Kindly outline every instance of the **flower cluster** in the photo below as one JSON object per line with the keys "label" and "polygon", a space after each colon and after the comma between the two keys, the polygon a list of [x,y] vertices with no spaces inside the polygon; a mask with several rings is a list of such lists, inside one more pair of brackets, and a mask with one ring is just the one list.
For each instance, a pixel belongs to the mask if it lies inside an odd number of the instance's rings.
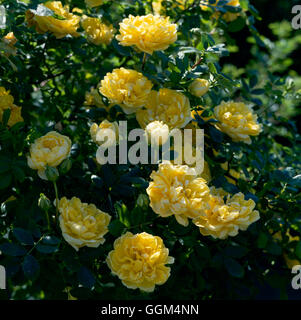
{"label": "flower cluster", "polygon": [[128,288],[134,289],[138,288],[147,292],[153,292],[155,288],[155,285],[161,285],[166,282],[170,275],[170,268],[165,265],[174,263],[174,258],[169,256],[169,250],[164,245],[163,240],[159,237],[144,232],[139,234],[133,235],[129,231],[114,242],[114,249],[109,254],[106,261],[113,274],[118,276],[124,285]]}
{"label": "flower cluster", "polygon": [[[242,193],[238,193],[232,196],[221,189],[216,189],[211,187],[208,203],[209,207],[206,211],[193,221],[200,231],[202,235],[206,236],[210,235],[214,238],[225,239],[229,236],[236,236],[239,230],[246,230],[249,225],[257,221],[260,218],[258,210],[254,210],[255,203],[252,199],[246,200]],[[226,201],[224,201],[224,197],[226,197]]]}
{"label": "flower cluster", "polygon": [[111,216],[104,212],[96,208],[96,206],[92,204],[82,203],[80,199],[74,197],[70,200],[64,197],[59,202],[58,209],[60,213],[59,220],[62,233],[64,238],[77,252],[81,247],[86,246],[95,248],[104,243],[105,241],[104,236],[108,231],[108,226],[111,219]]}
{"label": "flower cluster", "polygon": [[[143,73],[147,54],[166,49],[177,40],[177,25],[170,22],[169,17],[148,14],[144,16],[130,16],[121,22],[119,33],[116,38],[122,46],[133,46],[139,54],[143,51],[142,71],[121,67],[108,72],[96,87],[86,94],[85,106],[103,108],[107,113],[107,119],[101,118],[100,122],[90,124],[90,136],[98,146],[96,157],[97,161],[102,164],[101,152],[103,147],[115,147],[120,133],[115,117],[112,122],[106,120],[114,118],[115,104],[123,110],[122,117],[137,123],[143,128],[150,143],[165,146],[170,134],[170,130],[189,128],[196,131],[199,117],[231,137],[233,141],[251,143],[251,137],[260,134],[261,126],[251,108],[241,102],[223,102],[214,108],[212,116],[204,116],[205,109],[201,106],[191,111],[190,96],[192,104],[207,93],[214,81],[198,78],[179,83],[176,90],[172,89],[170,83],[163,84],[158,81],[151,82]],[[260,217],[253,200],[247,199],[241,192],[231,195],[223,190],[208,186],[212,178],[208,162],[204,161],[204,169],[202,173],[191,167],[191,162],[182,155],[185,165],[178,165],[175,160],[160,162],[157,171],[153,171],[150,176],[150,182],[145,194],[140,194],[137,205],[147,211],[148,204],[158,216],[165,218],[173,216],[180,225],[187,227],[191,222],[198,227],[202,235],[220,239],[236,236],[240,230],[245,230]],[[106,261],[112,273],[117,276],[127,288],[153,292],[156,285],[163,285],[170,276],[170,265],[174,262],[161,238],[144,232],[136,234],[126,232],[114,242],[114,248],[108,255]],[[85,246],[95,248],[104,243],[111,217],[93,204],[84,203],[78,198],[74,197],[70,200],[63,196],[59,201],[56,188],[56,208],[59,214],[59,224],[64,238],[76,251]],[[69,12],[69,7],[57,1],[43,3],[47,10],[41,14],[37,11],[31,10],[26,11],[26,19],[29,26],[35,26],[37,33],[51,32],[59,40],[67,35],[78,36],[80,17]],[[70,156],[72,141],[54,130],[34,141],[29,150],[28,166],[38,171],[40,177],[47,180],[46,169],[50,167],[57,167]],[[104,24],[99,18],[82,15],[81,24],[88,41],[94,45],[111,44],[115,31],[113,26]],[[22,120],[19,108],[13,105],[13,97],[1,86],[0,91],[0,117],[6,108],[12,109],[9,125]],[[240,178],[240,173],[229,168],[229,162],[220,165],[229,174],[228,181],[235,184],[235,179]],[[86,5],[91,8],[102,5],[104,0],[86,0]],[[177,5],[184,9],[193,2],[189,1],[177,1]],[[6,40],[9,46],[15,45],[12,34]],[[115,65],[133,66],[126,59]],[[161,0],[153,3],[160,12]],[[197,154],[197,147],[192,147],[193,156]],[[234,1],[230,1],[229,5],[240,5]],[[83,13],[76,7],[74,12]]]}
{"label": "flower cluster", "polygon": [[4,88],[5,87],[0,87],[0,119],[2,122],[3,115],[5,110],[9,109],[10,111],[10,116],[7,125],[10,127],[19,122],[23,122],[23,117],[22,119],[21,112],[22,108],[15,105],[14,103],[14,99],[12,95],[9,94],[11,93]]}
{"label": "flower cluster", "polygon": [[[151,182],[147,190],[150,200],[150,205],[154,211],[162,217],[168,217],[174,215],[177,221],[184,226],[188,225],[188,218],[194,219],[193,221],[200,229],[201,234],[205,236],[210,235],[215,238],[224,239],[230,236],[236,236],[239,230],[246,230],[248,226],[259,219],[259,212],[254,210],[255,202],[251,199],[245,200],[243,193],[237,193],[232,197],[222,189],[208,188],[207,183],[203,178],[197,177],[193,169],[186,166],[176,166],[166,161],[159,165],[159,170],[151,174]],[[223,200],[226,196],[226,201]]]}
{"label": "flower cluster", "polygon": [[120,34],[116,37],[120,44],[124,46],[135,46],[139,50],[146,53],[151,54],[155,51],[167,49],[169,46],[177,40],[177,25],[169,22],[169,17],[163,18],[165,17],[155,16],[150,14],[145,16],[139,16],[135,17],[131,15],[120,23]]}
{"label": "flower cluster", "polygon": [[[77,30],[79,27],[80,17],[69,12],[69,6],[63,6],[60,1],[49,1],[43,4],[43,5],[50,10],[49,14],[40,15],[36,12],[32,10],[27,10],[26,15],[26,20],[29,26],[35,26],[37,33],[41,33],[52,32],[57,39],[62,38],[69,34],[75,37],[79,36]],[[60,19],[56,18],[57,15]],[[51,16],[51,12],[53,13]]]}

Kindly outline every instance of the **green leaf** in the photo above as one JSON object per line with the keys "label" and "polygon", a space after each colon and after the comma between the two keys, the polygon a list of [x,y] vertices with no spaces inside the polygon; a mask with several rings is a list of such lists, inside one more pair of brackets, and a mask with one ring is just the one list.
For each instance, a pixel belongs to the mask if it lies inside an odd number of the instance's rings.
{"label": "green leaf", "polygon": [[114,204],[114,206],[117,212],[119,219],[119,220],[124,226],[128,227],[130,226],[130,222],[129,219],[130,213],[125,204],[123,203],[118,202]]}
{"label": "green leaf", "polygon": [[56,245],[60,244],[61,240],[58,238],[54,236],[45,236],[42,241],[44,243],[42,244],[51,245]]}
{"label": "green leaf", "polygon": [[269,242],[266,248],[266,249],[270,254],[278,256],[282,254],[282,248],[276,243],[272,241],[270,242]]}
{"label": "green leaf", "polygon": [[244,276],[244,270],[242,266],[235,260],[231,258],[226,258],[224,262],[227,270],[230,275],[236,278],[243,278]]}
{"label": "green leaf", "polygon": [[0,245],[0,251],[5,254],[11,256],[17,257],[18,256],[22,256],[26,254],[26,250],[22,247],[13,243],[9,243],[7,242]]}
{"label": "green leaf", "polygon": [[15,178],[15,179],[21,182],[23,182],[25,178],[25,173],[20,167],[16,167],[16,165],[13,170],[13,174]]}
{"label": "green leaf", "polygon": [[110,223],[108,228],[110,233],[114,236],[117,237],[121,235],[125,228],[125,225],[123,224],[118,220],[115,220]]}
{"label": "green leaf", "polygon": [[65,159],[61,164],[59,167],[59,169],[60,173],[64,175],[65,174],[71,170],[72,166],[72,160],[68,159]]}
{"label": "green leaf", "polygon": [[53,167],[51,167],[47,165],[46,168],[45,173],[48,180],[54,182],[59,178],[59,172],[57,168]]}
{"label": "green leaf", "polygon": [[299,241],[295,249],[295,253],[298,258],[301,259],[301,241]]}
{"label": "green leaf", "polygon": [[252,14],[258,19],[260,19],[259,12],[258,11],[253,5],[249,4],[249,9]]}
{"label": "green leaf", "polygon": [[211,257],[209,249],[208,250],[207,246],[200,244],[202,245],[197,246],[196,249],[197,254],[199,258],[203,260],[208,261],[210,260],[210,255]]}
{"label": "green leaf", "polygon": [[90,289],[94,286],[95,282],[95,279],[91,271],[84,266],[79,269],[78,274],[77,272],[79,282],[85,287]]}
{"label": "green leaf", "polygon": [[2,122],[5,127],[6,125],[7,127],[7,124],[9,120],[11,114],[11,110],[8,108],[9,109],[5,109],[4,113],[3,111]]}
{"label": "green leaf", "polygon": [[217,72],[215,65],[211,62],[208,64],[209,69],[211,73],[216,74]]}
{"label": "green leaf", "polygon": [[31,280],[35,279],[38,275],[40,270],[40,266],[38,262],[33,256],[29,255],[26,255],[24,259],[22,265],[23,271],[26,277]]}
{"label": "green leaf", "polygon": [[257,95],[261,95],[265,93],[265,90],[263,89],[255,89],[251,91],[251,94]]}
{"label": "green leaf", "polygon": [[6,189],[10,185],[12,180],[12,176],[10,172],[7,172],[0,175],[0,189]]}
{"label": "green leaf", "polygon": [[251,88],[255,87],[258,82],[258,77],[256,75],[252,75],[250,81],[250,86]]}
{"label": "green leaf", "polygon": [[108,188],[114,185],[115,183],[115,178],[112,170],[110,166],[111,165],[103,165],[101,169],[102,174],[103,176],[103,180],[106,187]]}
{"label": "green leaf", "polygon": [[264,249],[266,246],[268,242],[268,237],[264,232],[260,232],[257,240],[257,247],[261,249]]}
{"label": "green leaf", "polygon": [[247,254],[248,250],[247,248],[239,246],[235,245],[237,246],[230,246],[226,247],[224,251],[225,255],[226,255],[233,258],[241,258]]}
{"label": "green leaf", "polygon": [[123,46],[119,45],[116,39],[113,39],[112,43],[113,47],[117,50],[120,55],[126,56],[130,57],[132,54],[131,49],[128,47]]}
{"label": "green leaf", "polygon": [[33,245],[34,243],[33,238],[30,232],[24,229],[20,228],[14,228],[13,231],[13,233],[17,240],[22,244],[29,245]]}
{"label": "green leaf", "polygon": [[1,174],[10,170],[11,166],[11,163],[9,158],[4,156],[1,156],[0,159],[0,174]]}
{"label": "green leaf", "polygon": [[240,0],[239,2],[242,9],[247,10],[249,5],[249,0]]}
{"label": "green leaf", "polygon": [[224,5],[224,7],[222,7],[228,11],[228,12],[235,13],[240,12],[241,10],[240,6]]}
{"label": "green leaf", "polygon": [[298,175],[292,178],[290,182],[289,183],[289,184],[294,186],[298,188],[301,188],[301,174],[299,175]]}
{"label": "green leaf", "polygon": [[44,245],[39,243],[36,247],[36,249],[40,252],[44,254],[49,254],[54,253],[58,251],[58,248],[55,246],[48,245]]}
{"label": "green leaf", "polygon": [[213,141],[218,142],[216,143],[221,143],[223,140],[223,135],[219,130],[212,126],[210,126],[209,129],[209,133]]}
{"label": "green leaf", "polygon": [[243,29],[245,25],[245,19],[241,18],[243,17],[238,17],[238,18],[228,24],[228,28],[230,32],[237,32]]}

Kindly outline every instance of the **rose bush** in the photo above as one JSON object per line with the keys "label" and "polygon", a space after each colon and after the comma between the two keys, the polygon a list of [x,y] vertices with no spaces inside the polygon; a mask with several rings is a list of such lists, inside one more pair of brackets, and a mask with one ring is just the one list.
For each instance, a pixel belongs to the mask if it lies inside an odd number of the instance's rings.
{"label": "rose bush", "polygon": [[[25,1],[3,0],[0,5],[5,17],[0,19],[0,262],[6,269],[9,289],[0,291],[0,297],[6,299],[163,299],[172,297],[176,299],[237,299],[275,297],[287,298],[290,294],[291,266],[301,260],[300,180],[300,135],[294,119],[300,99],[301,78],[287,60],[296,48],[290,41],[290,30],[280,34],[277,26],[271,26],[277,39],[275,43],[258,32],[256,22],[261,17],[251,0],[230,1],[112,0]],[[176,164],[176,153],[170,161],[134,165],[127,161],[118,164],[102,164],[101,145],[119,146],[119,121],[126,121],[128,129],[146,129],[145,141],[156,140],[161,146],[172,129],[204,129],[204,171],[199,173],[187,163]],[[242,32],[249,43],[253,57],[241,68],[231,56],[243,49],[244,44],[235,41],[237,32]],[[295,42],[301,42],[297,35],[291,34]],[[282,35],[289,45],[283,46]],[[134,142],[129,141],[127,152]]]}

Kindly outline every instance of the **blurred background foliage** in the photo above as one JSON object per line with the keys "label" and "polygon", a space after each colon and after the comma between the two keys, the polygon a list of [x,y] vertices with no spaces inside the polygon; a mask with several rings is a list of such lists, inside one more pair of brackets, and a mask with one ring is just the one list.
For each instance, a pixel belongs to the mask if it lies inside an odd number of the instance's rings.
{"label": "blurred background foliage", "polygon": [[[24,12],[44,1],[25,1],[5,0],[0,2],[6,9],[6,25],[0,29],[0,38],[12,30],[18,40],[17,45],[18,55],[7,58],[0,55],[0,85],[11,91],[17,105],[22,106],[23,122],[8,129],[3,122],[0,129],[0,211],[0,251],[0,263],[7,268],[9,289],[0,293],[2,299],[67,299],[71,295],[79,299],[155,299],[170,298],[179,299],[229,299],[300,298],[300,294],[291,290],[291,276],[290,263],[301,260],[300,173],[300,120],[301,82],[300,49],[301,33],[292,29],[290,24],[293,1],[242,0],[243,14],[230,24],[222,19],[213,20],[210,12],[201,11],[196,5],[183,10],[172,7],[166,1],[167,13],[179,26],[179,35],[177,43],[164,52],[158,52],[148,58],[143,73],[154,82],[154,88],[167,87],[187,92],[187,87],[192,78],[205,77],[211,79],[212,87],[209,94],[200,99],[190,96],[192,106],[208,106],[208,113],[223,100],[236,99],[252,103],[265,129],[260,136],[255,138],[251,146],[234,143],[201,118],[197,125],[206,131],[206,159],[209,163],[213,178],[212,184],[233,193],[240,190],[255,201],[262,219],[234,238],[223,241],[201,236],[191,223],[186,229],[171,219],[158,219],[146,203],[137,203],[138,196],[145,193],[151,171],[157,166],[106,165],[101,167],[95,161],[96,148],[89,136],[89,124],[107,119],[112,120],[124,120],[125,116],[117,105],[108,112],[99,108],[87,108],[84,104],[86,92],[97,85],[107,72],[119,66],[141,70],[143,55],[128,47],[121,47],[115,39],[111,45],[98,47],[88,43],[84,37],[58,39],[48,34],[40,35],[25,25]],[[44,211],[37,205],[41,192],[53,201],[55,197],[52,185],[39,179],[35,173],[27,167],[26,158],[30,142],[51,130],[56,130],[70,137],[73,143],[71,156],[72,168],[67,174],[62,168],[58,184],[60,196],[79,196],[83,202],[93,203],[113,216],[105,244],[96,249],[82,248],[78,253],[63,240],[58,226],[53,223],[53,230],[49,233]],[[161,236],[176,262],[173,266],[170,279],[152,294],[126,289],[117,278],[112,276],[104,261],[115,239],[126,230],[137,232],[144,231]],[[118,30],[118,23],[130,14],[142,15],[151,11],[150,1],[113,1],[89,11],[89,15],[102,17]],[[242,174],[230,183],[225,177],[232,168]],[[84,0],[64,1],[87,12]],[[220,164],[228,161],[229,169],[224,171]],[[138,127],[135,119],[130,119],[130,127]],[[53,215],[55,211],[53,206],[49,210]],[[197,68],[191,68],[197,62]]]}

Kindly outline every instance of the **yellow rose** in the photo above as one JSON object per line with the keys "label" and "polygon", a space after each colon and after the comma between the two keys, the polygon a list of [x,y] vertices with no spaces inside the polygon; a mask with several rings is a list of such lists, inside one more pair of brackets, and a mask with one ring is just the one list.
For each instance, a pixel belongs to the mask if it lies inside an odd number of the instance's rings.
{"label": "yellow rose", "polygon": [[[230,22],[235,20],[239,15],[239,13],[225,12],[222,16],[225,21]],[[208,10],[209,6],[217,6],[219,0],[216,0],[216,3],[212,4],[209,3],[209,0],[202,0],[200,6],[202,10]],[[230,6],[239,7],[240,5],[239,0],[230,0],[226,5]],[[222,14],[221,13],[217,11],[212,15],[216,18],[220,18],[218,17]]]}
{"label": "yellow rose", "polygon": [[14,55],[14,57],[17,53],[17,49],[15,47],[15,45],[17,42],[18,41],[14,35],[13,31],[4,36],[2,39],[4,54],[7,57],[11,56],[9,55]]}
{"label": "yellow rose", "polygon": [[204,179],[198,177],[194,169],[184,165],[173,165],[170,161],[165,161],[160,164],[157,172],[153,171],[150,177],[152,179],[146,191],[150,199],[150,205],[154,212],[163,217],[168,217],[174,215],[178,223],[186,227],[189,223],[188,218],[197,218],[207,207],[207,199],[209,195],[209,189]]}
{"label": "yellow rose", "polygon": [[190,104],[189,100],[185,95],[174,90],[164,88],[157,91],[152,91],[149,96],[144,109],[138,110],[136,114],[136,118],[140,126],[144,128],[151,122],[156,120],[161,121],[168,125],[170,129],[177,128],[183,128],[191,120],[190,111]]}
{"label": "yellow rose", "polygon": [[98,7],[96,6],[101,6],[104,2],[104,0],[85,0],[86,4],[89,8]]}
{"label": "yellow rose", "polygon": [[96,248],[105,242],[104,236],[108,231],[108,226],[111,219],[111,216],[100,210],[93,204],[82,203],[80,199],[73,197],[70,201],[64,197],[59,202],[58,210],[60,214],[59,218],[60,226],[64,239],[77,251],[84,246]]}
{"label": "yellow rose", "polygon": [[22,108],[15,105],[13,104],[14,100],[13,96],[8,93],[11,93],[4,88],[5,87],[0,87],[0,121],[2,121],[3,116],[4,112],[6,109],[10,109],[10,116],[7,125],[10,127],[19,122],[23,122],[24,121],[21,115],[21,112]]}
{"label": "yellow rose", "polygon": [[30,156],[28,156],[28,166],[33,169],[38,170],[38,174],[41,179],[47,180],[46,176],[45,171],[47,165],[51,167],[56,167],[65,159],[69,156],[71,149],[71,140],[66,136],[60,134],[54,131],[51,131],[45,135],[35,140],[35,141],[30,147]]}
{"label": "yellow rose", "polygon": [[214,112],[216,119],[220,122],[216,124],[216,127],[231,137],[233,141],[237,142],[241,141],[248,144],[251,144],[251,140],[250,136],[257,136],[261,131],[261,125],[257,123],[257,116],[250,107],[241,102],[236,102],[231,101],[227,102],[223,102],[218,106],[214,107]]}
{"label": "yellow rose", "polygon": [[114,36],[114,29],[112,25],[107,25],[101,22],[101,20],[97,18],[93,18],[85,16],[84,15],[82,22],[81,22],[83,29],[84,29],[87,36],[88,41],[96,45],[106,44],[106,45],[110,44]]}
{"label": "yellow rose", "polygon": [[189,86],[189,88],[188,88],[191,94],[197,97],[201,97],[207,93],[210,87],[210,84],[208,80],[204,79],[196,78]]}
{"label": "yellow rose", "polygon": [[[260,219],[259,212],[253,208],[255,208],[255,202],[251,199],[245,201],[243,193],[238,193],[233,196],[232,197],[223,190],[212,187],[210,193],[208,204],[209,204],[209,209],[205,210],[205,214],[199,216],[193,221],[196,226],[198,226],[202,235],[206,236],[210,235],[214,238],[225,239],[229,236],[236,236],[240,230],[246,230],[248,226],[256,221]],[[226,201],[224,201],[224,197],[226,197]]]}
{"label": "yellow rose", "polygon": [[26,11],[26,20],[29,26],[35,26],[37,32],[42,34],[48,32],[48,31],[54,34],[54,36],[58,39],[62,38],[69,34],[75,37],[80,35],[75,31],[79,28],[80,17],[69,12],[69,6],[63,6],[60,1],[48,1],[42,5],[53,11],[54,14],[62,18],[63,19],[57,19],[52,16],[42,16],[36,15],[33,11],[29,10]]}
{"label": "yellow rose", "polygon": [[153,121],[146,126],[145,130],[147,134],[149,143],[153,145],[161,145],[166,143],[169,137],[169,127],[161,121]]}
{"label": "yellow rose", "polygon": [[106,261],[113,274],[118,276],[122,282],[127,288],[134,289],[138,288],[143,291],[149,292],[153,292],[155,288],[155,285],[161,285],[166,282],[170,275],[170,268],[165,265],[174,263],[174,258],[169,256],[169,250],[164,245],[163,240],[159,237],[144,232],[134,235],[128,231],[127,233],[118,238],[114,243],[114,249],[108,255]]}
{"label": "yellow rose", "polygon": [[136,112],[140,108],[144,106],[153,86],[152,82],[147,79],[143,74],[133,70],[122,68],[118,69],[114,69],[111,73],[107,73],[103,80],[101,81],[101,85],[99,89],[101,94],[108,98],[111,103],[118,104],[126,114],[130,114]]}
{"label": "yellow rose", "polygon": [[151,54],[155,51],[164,50],[168,48],[170,44],[174,43],[177,39],[177,25],[169,22],[169,17],[156,16],[149,14],[145,16],[139,16],[135,17],[131,15],[120,23],[120,35],[117,35],[116,38],[122,46],[135,46],[139,50],[146,53]]}
{"label": "yellow rose", "polygon": [[95,123],[92,124],[90,128],[90,134],[93,140],[96,144],[103,145],[104,147],[104,141],[106,140],[105,144],[107,147],[116,145],[117,144],[118,136],[118,126],[117,122],[110,122],[106,120],[104,120],[98,125]]}

